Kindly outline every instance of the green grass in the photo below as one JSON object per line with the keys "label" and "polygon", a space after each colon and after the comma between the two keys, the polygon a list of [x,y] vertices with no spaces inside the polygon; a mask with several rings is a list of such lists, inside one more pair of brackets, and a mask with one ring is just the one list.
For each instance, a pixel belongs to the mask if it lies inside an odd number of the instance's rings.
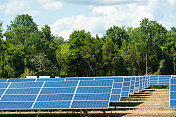
{"label": "green grass", "polygon": [[170,88],[169,85],[153,85],[148,88],[146,89],[169,89]]}

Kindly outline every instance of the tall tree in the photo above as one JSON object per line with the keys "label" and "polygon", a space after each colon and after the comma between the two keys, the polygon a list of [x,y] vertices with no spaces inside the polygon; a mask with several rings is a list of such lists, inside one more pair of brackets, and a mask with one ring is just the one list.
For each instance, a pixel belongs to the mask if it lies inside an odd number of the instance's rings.
{"label": "tall tree", "polygon": [[147,75],[148,67],[149,65],[150,72],[153,73],[156,71],[157,71],[160,61],[163,59],[161,49],[164,44],[166,41],[166,35],[167,31],[165,27],[164,27],[160,24],[155,21],[149,21],[149,20],[145,18],[140,23],[140,28],[139,26],[141,33],[141,41],[143,42],[141,46],[143,46],[145,49],[144,54],[145,52],[146,58],[145,56],[146,62],[146,73]]}
{"label": "tall tree", "polygon": [[106,32],[106,36],[103,38],[108,39],[112,39],[112,40],[118,47],[119,49],[122,45],[123,40],[124,40],[128,41],[129,37],[124,28],[124,27],[121,28],[117,26],[112,26],[114,27],[110,27]]}
{"label": "tall tree", "polygon": [[105,44],[104,44],[102,48],[103,52],[104,69],[104,71],[106,74],[107,75],[115,75],[116,73],[116,66],[118,65],[116,65],[118,57],[117,52],[118,54],[117,47],[113,41],[111,40],[113,39],[108,39]]}

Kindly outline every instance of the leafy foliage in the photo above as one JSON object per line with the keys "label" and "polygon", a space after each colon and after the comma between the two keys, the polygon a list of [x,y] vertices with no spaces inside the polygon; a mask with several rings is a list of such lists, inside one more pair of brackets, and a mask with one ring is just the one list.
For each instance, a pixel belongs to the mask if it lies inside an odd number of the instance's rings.
{"label": "leafy foliage", "polygon": [[65,40],[61,37],[52,35],[50,26],[46,25],[40,29],[38,28],[37,24],[33,21],[32,17],[27,14],[23,14],[15,17],[4,33],[2,23],[0,23],[0,77],[8,78],[11,77],[25,77],[28,75],[41,75],[60,76],[64,77],[69,76],[96,76],[119,75],[134,75],[155,74],[175,74],[176,42],[176,28],[172,27],[170,31],[160,24],[158,22],[150,20],[146,18],[141,21],[139,27],[135,28],[129,27],[129,28],[114,26],[107,29],[106,33],[101,39],[97,35],[94,38],[90,33],[83,30],[75,30],[70,36],[68,40]]}

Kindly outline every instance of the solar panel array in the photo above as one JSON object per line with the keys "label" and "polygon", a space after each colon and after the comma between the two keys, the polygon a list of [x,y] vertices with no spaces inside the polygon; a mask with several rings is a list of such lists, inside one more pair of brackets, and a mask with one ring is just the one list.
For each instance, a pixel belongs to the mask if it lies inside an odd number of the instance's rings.
{"label": "solar panel array", "polygon": [[20,82],[0,83],[0,109],[68,109],[91,108],[108,108],[113,85],[113,80],[105,80],[95,81],[91,80],[93,81],[69,81],[51,82],[45,81],[41,82]]}
{"label": "solar panel array", "polygon": [[150,85],[169,85],[170,83],[171,75],[159,75],[155,76],[150,76]]}
{"label": "solar panel array", "polygon": [[105,109],[109,108],[109,102],[115,102],[120,101],[120,97],[127,97],[132,94],[139,92],[143,89],[148,87],[151,85],[165,85],[169,84],[171,79],[170,105],[172,107],[176,107],[176,77],[172,79],[170,75],[164,75],[160,76],[119,76],[97,77],[81,77],[59,78],[37,78],[17,79],[19,78],[11,79],[0,79],[0,109],[3,110],[15,109],[14,110],[26,109],[30,110],[31,109]]}

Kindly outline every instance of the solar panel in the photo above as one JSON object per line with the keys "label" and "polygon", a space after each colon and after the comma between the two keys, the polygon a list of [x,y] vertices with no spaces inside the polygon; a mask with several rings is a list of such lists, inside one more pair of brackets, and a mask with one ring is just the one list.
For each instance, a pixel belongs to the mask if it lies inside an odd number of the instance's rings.
{"label": "solar panel", "polygon": [[1,95],[0,102],[0,109],[68,109],[73,108],[71,109],[88,108],[108,108],[112,91],[113,84],[113,80],[102,80],[98,81],[68,81],[50,82],[46,81],[42,82],[19,82],[5,83],[1,83],[0,94]]}
{"label": "solar panel", "polygon": [[20,88],[30,88],[39,87],[40,88],[42,86],[43,82],[31,82],[33,83],[29,82],[22,82],[16,83],[17,82],[13,83],[12,83],[9,88],[17,88],[15,89]]}
{"label": "solar panel", "polygon": [[132,76],[131,81],[130,90],[130,94],[134,94],[135,81],[135,76]]}
{"label": "solar panel", "polygon": [[176,107],[176,77],[174,74],[172,77],[171,75],[170,86],[170,107]]}
{"label": "solar panel", "polygon": [[108,108],[113,85],[113,80],[98,80],[96,81],[80,81],[79,85],[76,92],[75,91],[75,95],[72,101],[71,108]]}
{"label": "solar panel", "polygon": [[131,77],[124,77],[123,85],[121,95],[121,97],[128,97],[130,93],[130,89]]}
{"label": "solar panel", "polygon": [[112,79],[114,80],[114,84],[112,90],[112,92],[110,100],[112,102],[120,101],[122,91],[123,83],[123,79],[125,78],[121,77],[113,76],[115,77],[95,77],[95,80],[103,80],[107,79],[105,80]]}
{"label": "solar panel", "polygon": [[71,101],[49,101],[41,102],[37,101],[34,106],[33,109],[69,109],[69,108]]}
{"label": "solar panel", "polygon": [[4,83],[6,82],[2,83],[4,82],[0,82],[0,88],[7,88],[9,84],[10,83]]}
{"label": "solar panel", "polygon": [[67,77],[65,80],[67,81],[76,80],[94,80],[94,77]]}
{"label": "solar panel", "polygon": [[19,109],[17,110],[22,109],[31,109],[31,107],[33,103],[34,102],[4,102],[0,101],[0,109],[7,109],[5,110],[10,109]]}
{"label": "solar panel", "polygon": [[157,76],[150,76],[150,85],[158,85],[159,77]]}
{"label": "solar panel", "polygon": [[109,106],[109,101],[73,101],[71,109],[72,107],[74,109],[75,108],[79,108],[77,109],[82,108],[89,108],[87,109],[95,108],[102,109],[110,107]]}
{"label": "solar panel", "polygon": [[[117,89],[122,90],[123,78],[124,77],[111,76],[107,76],[109,77],[72,77],[66,78],[66,81],[71,81],[69,80],[73,81],[76,80],[85,81],[86,84],[87,80],[97,80],[98,83],[100,80],[112,80],[113,78],[114,82],[113,89]],[[111,95],[111,99],[109,100],[114,101],[120,101],[120,98],[121,92],[117,93],[113,92]],[[102,84],[102,85],[106,86],[103,84]]]}
{"label": "solar panel", "polygon": [[12,78],[14,79],[9,79],[8,82],[31,82],[37,80],[33,78],[34,79],[28,79],[22,78],[24,79],[20,78]]}
{"label": "solar panel", "polygon": [[142,91],[143,87],[143,77],[141,75],[139,78],[139,91]]}
{"label": "solar panel", "polygon": [[64,81],[66,79],[64,78],[41,78],[39,79],[35,80],[37,81]]}
{"label": "solar panel", "polygon": [[169,85],[170,83],[171,75],[159,75],[159,78],[158,85]]}
{"label": "solar panel", "polygon": [[135,78],[135,85],[134,90],[135,94],[137,92],[139,92],[139,77],[137,75]]}
{"label": "solar panel", "polygon": [[6,79],[0,79],[0,82],[6,82],[8,80]]}

